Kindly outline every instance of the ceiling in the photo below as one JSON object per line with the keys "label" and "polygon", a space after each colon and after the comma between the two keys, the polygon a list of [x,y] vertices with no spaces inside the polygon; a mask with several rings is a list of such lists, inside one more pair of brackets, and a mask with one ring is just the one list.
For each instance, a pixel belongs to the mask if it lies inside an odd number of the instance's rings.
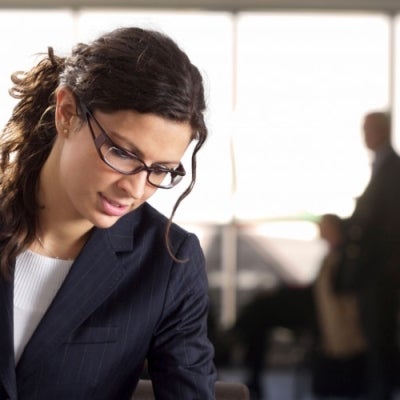
{"label": "ceiling", "polygon": [[65,8],[72,7],[76,8],[87,7],[127,7],[150,8],[173,8],[186,9],[190,8],[210,10],[224,10],[228,11],[251,10],[291,9],[340,10],[359,10],[374,11],[379,10],[390,13],[396,12],[400,12],[400,0],[64,0],[60,2],[56,0],[0,0],[0,8]]}

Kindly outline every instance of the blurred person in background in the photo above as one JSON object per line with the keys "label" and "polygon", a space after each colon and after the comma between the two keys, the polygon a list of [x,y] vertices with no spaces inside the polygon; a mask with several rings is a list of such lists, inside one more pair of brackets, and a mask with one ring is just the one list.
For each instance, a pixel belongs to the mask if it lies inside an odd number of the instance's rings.
{"label": "blurred person in background", "polygon": [[391,142],[391,125],[390,114],[383,112],[369,112],[363,120],[363,130],[365,145],[371,152],[373,157],[371,178],[364,192],[357,200],[353,214],[346,221],[343,260],[338,272],[337,290],[354,294],[357,298],[362,329],[366,340],[366,379],[367,387],[366,400],[392,400],[399,373],[398,364],[398,305],[400,266],[400,158],[393,148]]}
{"label": "blurred person in background", "polygon": [[353,293],[337,293],[335,286],[337,271],[341,261],[344,238],[344,222],[337,214],[324,214],[319,221],[320,237],[326,242],[328,249],[322,261],[317,277],[313,286],[316,315],[317,336],[315,351],[313,355],[312,370],[313,392],[319,399],[332,398],[338,399],[359,398],[364,394],[365,388],[364,374],[365,370],[365,339],[361,328],[358,305],[356,297]]}
{"label": "blurred person in background", "polygon": [[312,379],[312,394],[321,399],[332,398],[344,399],[357,398],[363,394],[365,389],[364,373],[365,369],[365,339],[360,325],[358,305],[356,297],[353,293],[341,293],[336,291],[337,269],[341,265],[344,236],[344,221],[336,214],[324,214],[318,221],[320,236],[327,244],[327,252],[323,259],[315,281],[305,286],[290,286],[284,284],[274,290],[258,294],[241,309],[234,327],[228,332],[231,345],[237,345],[243,349],[243,362],[247,375],[247,381],[253,400],[268,399],[268,388],[264,383],[263,374],[268,371],[267,359],[273,345],[272,333],[278,328],[285,328],[292,333],[294,340],[292,345],[303,346],[303,358],[296,362],[310,370]]}

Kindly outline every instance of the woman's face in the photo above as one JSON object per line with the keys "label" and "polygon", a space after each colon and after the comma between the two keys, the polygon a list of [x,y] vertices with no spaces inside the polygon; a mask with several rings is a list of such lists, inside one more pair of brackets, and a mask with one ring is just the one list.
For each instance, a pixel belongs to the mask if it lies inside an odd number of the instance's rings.
{"label": "woman's face", "polygon": [[[57,145],[59,149],[59,186],[65,197],[65,206],[70,208],[70,216],[75,219],[84,219],[89,221],[97,227],[106,228],[111,226],[121,217],[137,208],[152,196],[157,188],[149,184],[147,180],[147,171],[142,171],[133,175],[124,175],[114,170],[104,163],[98,153],[88,124],[85,120],[84,123],[77,124],[78,128],[74,130],[69,130],[68,134],[59,133]],[[133,153],[139,157],[149,166],[155,163],[171,168],[176,168],[189,144],[191,139],[191,129],[190,124],[168,120],[153,114],[142,114],[128,110],[109,113],[95,111],[93,115],[100,125],[115,144]],[[101,134],[100,128],[94,121],[90,121],[95,137]]]}

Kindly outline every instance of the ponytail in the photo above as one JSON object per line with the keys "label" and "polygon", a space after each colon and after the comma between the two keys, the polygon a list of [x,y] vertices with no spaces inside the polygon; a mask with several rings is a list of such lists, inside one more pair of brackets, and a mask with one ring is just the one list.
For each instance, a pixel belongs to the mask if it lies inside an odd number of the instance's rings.
{"label": "ponytail", "polygon": [[31,243],[34,237],[36,224],[36,213],[38,206],[36,199],[36,190],[39,173],[50,152],[56,134],[54,118],[55,91],[58,85],[58,77],[64,65],[64,59],[54,55],[53,49],[49,47],[47,56],[28,72],[17,72],[12,75],[13,86],[10,90],[10,95],[19,101],[16,105],[11,116],[2,133],[2,141],[0,149],[0,272],[4,275],[8,275],[17,255]]}

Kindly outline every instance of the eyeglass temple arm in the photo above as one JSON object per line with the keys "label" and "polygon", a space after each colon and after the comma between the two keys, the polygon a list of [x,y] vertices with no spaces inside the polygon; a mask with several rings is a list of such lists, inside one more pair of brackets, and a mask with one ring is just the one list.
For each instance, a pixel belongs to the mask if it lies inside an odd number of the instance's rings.
{"label": "eyeglass temple arm", "polygon": [[99,148],[107,141],[107,137],[105,135],[101,134],[95,138],[94,141],[97,148]]}

